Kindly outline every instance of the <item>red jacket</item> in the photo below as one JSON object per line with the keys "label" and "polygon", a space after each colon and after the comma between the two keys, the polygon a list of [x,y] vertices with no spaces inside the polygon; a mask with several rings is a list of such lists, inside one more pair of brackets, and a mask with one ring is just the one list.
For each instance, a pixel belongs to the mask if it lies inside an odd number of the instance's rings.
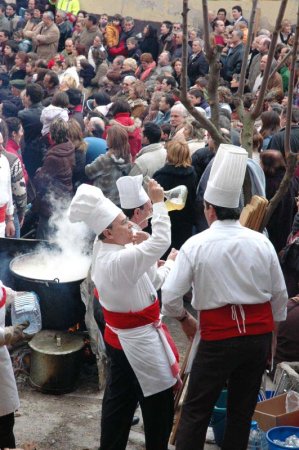
{"label": "red jacket", "polygon": [[136,121],[135,121],[130,117],[130,113],[117,113],[114,117],[109,123],[105,130],[103,135],[103,139],[106,139],[107,131],[111,126],[116,124],[121,126],[127,131],[132,159],[134,162],[135,157],[142,147],[141,140],[142,141],[140,124]]}

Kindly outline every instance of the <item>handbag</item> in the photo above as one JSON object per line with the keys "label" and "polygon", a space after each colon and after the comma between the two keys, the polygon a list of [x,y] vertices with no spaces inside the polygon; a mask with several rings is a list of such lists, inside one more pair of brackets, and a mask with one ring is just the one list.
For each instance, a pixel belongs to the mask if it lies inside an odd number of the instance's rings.
{"label": "handbag", "polygon": [[284,247],[280,253],[280,261],[283,268],[294,270],[299,272],[299,237],[292,242],[292,243],[288,244]]}

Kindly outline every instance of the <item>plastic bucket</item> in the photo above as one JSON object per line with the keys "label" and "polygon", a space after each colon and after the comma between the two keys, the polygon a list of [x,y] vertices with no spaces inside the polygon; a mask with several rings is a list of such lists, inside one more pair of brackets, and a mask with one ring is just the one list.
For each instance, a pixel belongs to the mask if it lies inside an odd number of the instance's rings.
{"label": "plastic bucket", "polygon": [[224,435],[225,426],[226,422],[226,415],[227,395],[227,391],[225,388],[221,393],[214,407],[213,412],[211,418],[210,425],[213,429],[216,444],[221,447]]}
{"label": "plastic bucket", "polygon": [[[299,427],[287,426],[279,426],[281,427],[276,427],[271,429],[267,432],[266,437],[269,446],[269,450],[277,450],[289,448],[278,444],[275,444],[273,441],[277,439],[283,441],[288,437],[295,434],[299,439]],[[292,449],[299,450],[299,447],[292,447]]]}

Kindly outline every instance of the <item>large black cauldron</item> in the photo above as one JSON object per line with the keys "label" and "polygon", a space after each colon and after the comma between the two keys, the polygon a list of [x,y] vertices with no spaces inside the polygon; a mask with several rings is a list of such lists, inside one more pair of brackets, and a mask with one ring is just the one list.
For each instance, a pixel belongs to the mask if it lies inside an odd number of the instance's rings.
{"label": "large black cauldron", "polygon": [[76,280],[68,282],[61,282],[57,279],[53,280],[43,280],[26,277],[15,273],[13,269],[14,263],[23,259],[30,257],[30,253],[15,257],[10,263],[10,272],[14,280],[14,288],[18,291],[33,291],[39,296],[42,319],[42,329],[65,330],[84,320],[85,306],[81,300],[80,289],[80,285],[83,280]]}

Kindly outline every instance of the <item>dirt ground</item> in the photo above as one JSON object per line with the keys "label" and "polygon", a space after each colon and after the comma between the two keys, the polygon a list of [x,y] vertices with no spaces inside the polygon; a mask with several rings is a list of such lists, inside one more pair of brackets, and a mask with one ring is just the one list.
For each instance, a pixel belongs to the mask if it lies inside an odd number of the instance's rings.
{"label": "dirt ground", "polygon": [[[16,416],[15,433],[18,446],[25,442],[34,441],[38,450],[95,450],[99,449],[100,429],[100,416],[103,393],[99,391],[96,364],[84,366],[80,376],[77,389],[70,393],[63,395],[47,395],[34,390],[25,378],[19,387],[21,406]],[[144,450],[144,437],[141,414],[137,409],[137,415],[141,418],[140,423],[132,427],[127,450]],[[170,319],[165,319],[168,325],[180,351],[181,356],[183,356],[188,343],[177,321]],[[217,450],[218,446],[206,444],[205,450]],[[170,449],[175,447],[169,446]]]}

